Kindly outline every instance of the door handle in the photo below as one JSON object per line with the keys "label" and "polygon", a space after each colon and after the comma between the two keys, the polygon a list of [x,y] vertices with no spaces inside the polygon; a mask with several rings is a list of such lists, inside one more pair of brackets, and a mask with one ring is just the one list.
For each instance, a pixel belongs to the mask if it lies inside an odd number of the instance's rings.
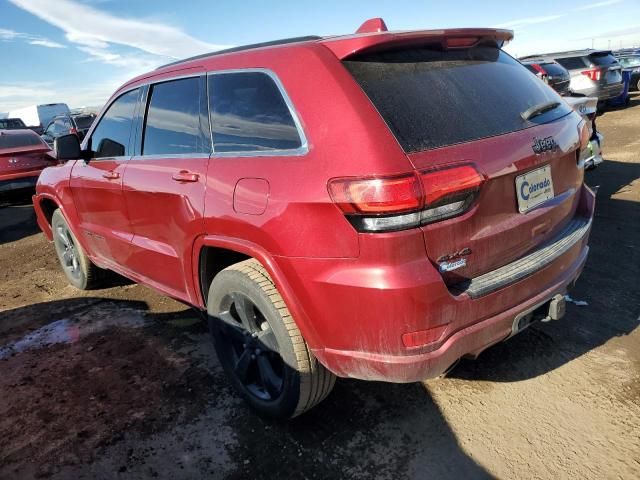
{"label": "door handle", "polygon": [[172,175],[172,179],[179,182],[197,182],[199,178],[199,174],[187,171],[188,170],[182,170],[178,172],[177,172]]}
{"label": "door handle", "polygon": [[120,175],[121,174],[115,171],[107,171],[109,172],[105,172],[102,174],[103,178],[110,180],[120,179]]}

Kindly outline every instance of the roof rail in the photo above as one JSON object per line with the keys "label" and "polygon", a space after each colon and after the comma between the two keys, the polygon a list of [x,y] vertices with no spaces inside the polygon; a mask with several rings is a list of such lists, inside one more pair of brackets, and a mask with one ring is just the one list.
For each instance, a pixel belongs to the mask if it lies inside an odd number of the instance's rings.
{"label": "roof rail", "polygon": [[199,59],[208,57],[254,49],[265,47],[282,45],[317,40],[323,39],[319,36],[312,35],[306,36],[294,37],[246,45],[215,51],[194,56],[166,64],[156,68],[158,70],[169,66],[173,66]]}

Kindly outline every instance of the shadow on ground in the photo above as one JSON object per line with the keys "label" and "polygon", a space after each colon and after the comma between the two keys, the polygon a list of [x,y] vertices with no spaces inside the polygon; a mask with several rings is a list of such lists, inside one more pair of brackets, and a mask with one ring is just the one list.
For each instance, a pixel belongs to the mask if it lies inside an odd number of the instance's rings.
{"label": "shadow on ground", "polygon": [[[9,393],[0,397],[0,476],[33,474],[47,476],[87,474],[92,478],[110,478],[117,473],[134,472],[166,478],[211,476],[218,478],[297,478],[302,470],[311,478],[396,478],[399,472],[430,474],[437,478],[489,478],[487,472],[461,450],[441,411],[421,384],[397,385],[341,380],[330,398],[308,414],[289,423],[266,422],[253,414],[232,392],[215,360],[203,322],[190,309],[170,314],[149,313],[145,302],[125,301],[88,297],[30,305],[0,313],[0,391]],[[187,426],[193,430],[189,435],[192,445],[185,445],[177,431]],[[229,459],[221,459],[220,446]],[[206,351],[204,358],[193,351]],[[211,423],[211,412],[219,416]],[[147,445],[141,454],[137,446]],[[177,463],[176,458],[192,459]]]}
{"label": "shadow on ground", "polygon": [[40,231],[37,225],[36,220],[35,213],[32,206],[30,194],[22,192],[10,195],[6,194],[0,196],[0,225],[3,225],[0,229],[0,245],[6,243],[15,241],[35,234]]}

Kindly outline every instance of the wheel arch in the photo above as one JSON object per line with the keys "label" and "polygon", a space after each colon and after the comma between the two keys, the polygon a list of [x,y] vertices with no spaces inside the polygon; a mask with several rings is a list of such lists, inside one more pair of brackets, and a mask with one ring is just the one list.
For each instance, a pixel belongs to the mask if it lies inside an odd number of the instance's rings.
{"label": "wheel arch", "polygon": [[49,241],[53,240],[53,235],[51,226],[53,213],[57,209],[61,209],[64,216],[64,210],[60,202],[55,197],[43,194],[33,196],[33,204],[39,226]]}
{"label": "wheel arch", "polygon": [[277,288],[305,340],[312,349],[317,347],[317,336],[314,328],[297,300],[292,288],[272,256],[260,246],[252,242],[221,236],[205,236],[197,239],[194,246],[192,262],[194,268],[193,279],[200,308],[206,309],[206,304],[209,286],[214,277],[218,272],[231,265],[252,258],[258,261],[267,271]]}

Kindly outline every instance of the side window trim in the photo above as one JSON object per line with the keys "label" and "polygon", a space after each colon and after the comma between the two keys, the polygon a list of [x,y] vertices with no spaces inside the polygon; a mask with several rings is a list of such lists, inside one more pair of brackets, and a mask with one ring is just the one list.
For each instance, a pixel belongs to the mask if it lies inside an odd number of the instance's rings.
{"label": "side window trim", "polygon": [[[209,93],[209,78],[215,75],[221,75],[239,73],[263,73],[270,77],[276,86],[289,111],[301,141],[301,145],[294,149],[268,150],[245,151],[231,152],[216,152],[213,140],[213,130],[210,120],[209,122],[212,150],[212,157],[258,157],[281,156],[302,156],[307,154],[309,150],[309,144],[299,116],[288,94],[276,73],[269,69],[265,68],[244,68],[240,69],[216,70],[207,72],[207,82],[206,89]],[[212,99],[207,98],[207,104],[209,110]],[[207,117],[210,118],[210,110]]]}
{"label": "side window trim", "polygon": [[[140,96],[145,85],[137,85],[122,91],[117,97],[113,98],[103,110],[102,115],[94,120],[91,129],[87,134],[81,148],[84,149],[90,148],[92,153],[91,162],[98,162],[104,160],[122,160],[131,158],[131,154],[123,156],[97,158],[93,156],[94,152],[91,144],[94,135],[100,124],[115,102],[124,96],[135,90],[139,90],[135,108],[134,109],[134,122],[136,118],[136,113],[140,104]],[[134,135],[133,128],[133,121],[130,129],[128,147],[131,148]]]}

